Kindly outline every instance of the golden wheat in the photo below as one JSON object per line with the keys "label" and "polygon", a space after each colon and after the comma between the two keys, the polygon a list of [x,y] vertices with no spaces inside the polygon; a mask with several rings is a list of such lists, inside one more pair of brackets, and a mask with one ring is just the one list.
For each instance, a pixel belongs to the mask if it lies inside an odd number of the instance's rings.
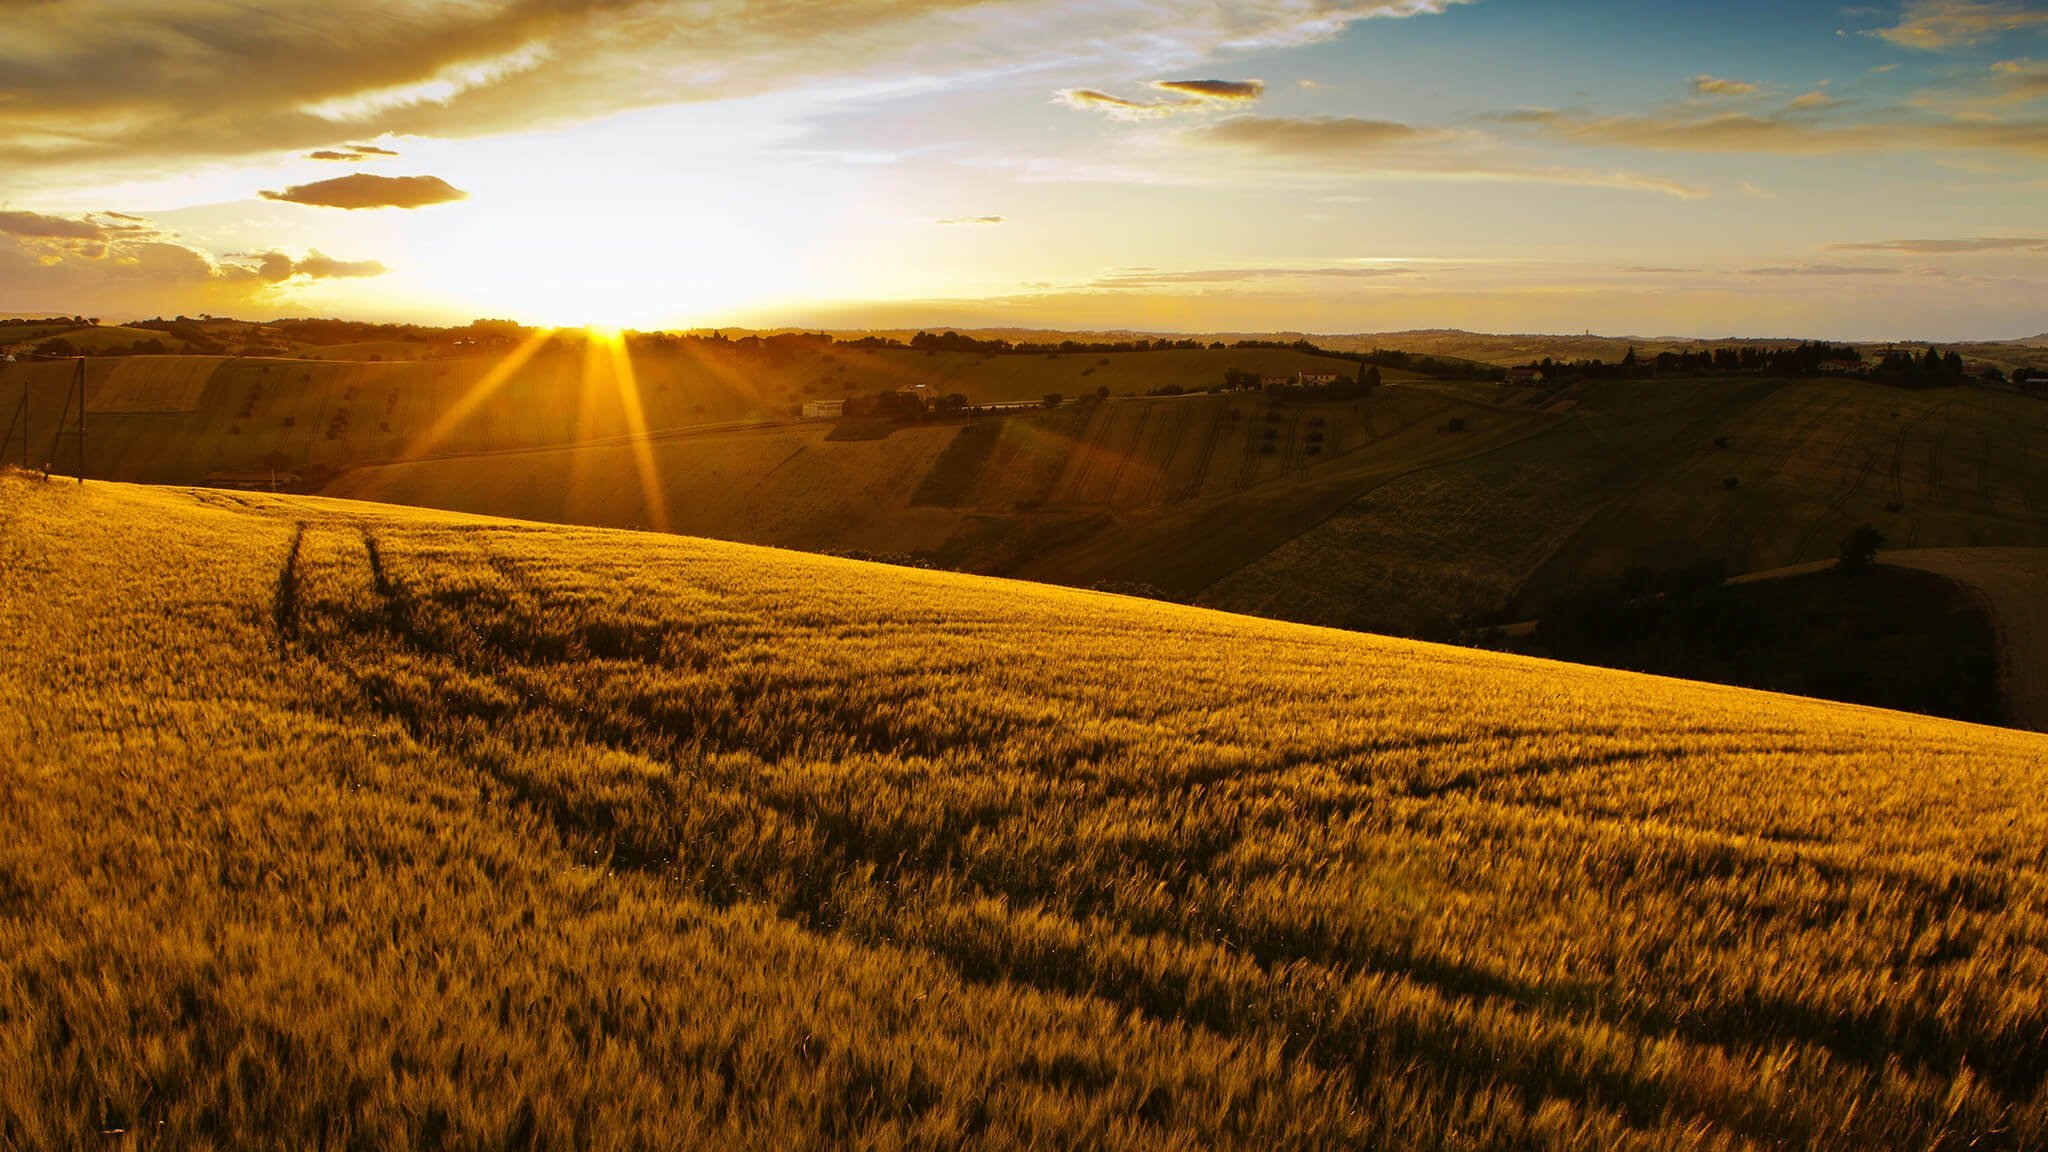
{"label": "golden wheat", "polygon": [[1921,718],[1291,626],[1142,601],[720,544],[353,505],[345,502],[0,479],[0,1031],[0,1147],[650,1147],[2029,1148],[2048,1142],[2047,739]]}

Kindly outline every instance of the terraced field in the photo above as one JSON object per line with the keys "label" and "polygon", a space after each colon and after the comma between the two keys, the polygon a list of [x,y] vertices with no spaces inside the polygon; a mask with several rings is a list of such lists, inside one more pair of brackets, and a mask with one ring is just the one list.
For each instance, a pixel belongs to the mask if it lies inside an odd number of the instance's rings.
{"label": "terraced field", "polygon": [[550,527],[304,498],[6,479],[0,486],[0,763],[0,1145],[860,1147],[1826,1149],[2027,1149],[2047,1143],[2048,737],[1216,614],[1172,605],[680,538]]}

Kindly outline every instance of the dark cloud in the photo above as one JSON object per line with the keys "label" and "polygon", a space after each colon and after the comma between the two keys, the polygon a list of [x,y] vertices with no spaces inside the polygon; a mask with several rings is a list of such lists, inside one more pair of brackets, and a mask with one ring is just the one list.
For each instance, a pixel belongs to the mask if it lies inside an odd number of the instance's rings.
{"label": "dark cloud", "polygon": [[1235,81],[1205,79],[1198,80],[1160,81],[1152,85],[1157,89],[1211,100],[1237,102],[1255,101],[1264,95],[1265,83],[1259,80]]}
{"label": "dark cloud", "polygon": [[1154,119],[1184,113],[1211,110],[1226,105],[1247,103],[1259,99],[1265,89],[1263,81],[1177,80],[1153,82],[1149,87],[1167,94],[1163,98],[1143,101],[1128,99],[1090,88],[1065,89],[1054,94],[1056,99],[1075,109],[1102,111],[1114,118],[1127,120]]}
{"label": "dark cloud", "polygon": [[333,207],[351,210],[390,207],[411,209],[466,199],[468,194],[433,176],[410,176],[394,177],[358,173],[337,178],[289,187],[282,191],[262,191],[261,196],[266,199],[315,206]]}
{"label": "dark cloud", "polygon": [[319,149],[306,154],[307,159],[326,161],[359,162],[367,159],[383,157],[396,157],[401,155],[395,151],[371,145],[351,144],[339,149]]}

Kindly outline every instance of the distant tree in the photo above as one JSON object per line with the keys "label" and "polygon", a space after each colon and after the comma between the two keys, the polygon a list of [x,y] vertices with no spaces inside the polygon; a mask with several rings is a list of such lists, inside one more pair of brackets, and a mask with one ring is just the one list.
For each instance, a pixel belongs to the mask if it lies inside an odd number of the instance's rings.
{"label": "distant tree", "polygon": [[1045,394],[1042,402],[1044,408],[1053,409],[1058,407],[1064,402],[1064,398],[1063,394],[1055,392]]}
{"label": "distant tree", "polygon": [[1878,553],[1886,545],[1886,539],[1876,527],[1866,522],[1850,533],[1841,541],[1838,570],[1847,573],[1859,573],[1868,570],[1875,565]]}
{"label": "distant tree", "polygon": [[1094,394],[1098,400],[1106,400],[1110,395],[1110,389],[1106,386],[1098,386]]}

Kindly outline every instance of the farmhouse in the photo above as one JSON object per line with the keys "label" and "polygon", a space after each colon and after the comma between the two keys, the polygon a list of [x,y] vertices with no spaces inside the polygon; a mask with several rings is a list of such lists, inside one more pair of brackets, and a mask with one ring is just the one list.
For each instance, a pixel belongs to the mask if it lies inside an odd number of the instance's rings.
{"label": "farmhouse", "polygon": [[846,402],[842,400],[812,400],[804,402],[802,406],[802,418],[806,420],[829,419],[836,418],[842,414]]}
{"label": "farmhouse", "polygon": [[1524,385],[1541,383],[1544,378],[1543,371],[1539,368],[1531,366],[1511,367],[1506,370],[1506,382],[1510,384],[1520,384]]}
{"label": "farmhouse", "polygon": [[1326,371],[1304,371],[1299,373],[1297,378],[1300,385],[1311,387],[1329,386],[1338,383],[1342,377],[1341,373]]}

